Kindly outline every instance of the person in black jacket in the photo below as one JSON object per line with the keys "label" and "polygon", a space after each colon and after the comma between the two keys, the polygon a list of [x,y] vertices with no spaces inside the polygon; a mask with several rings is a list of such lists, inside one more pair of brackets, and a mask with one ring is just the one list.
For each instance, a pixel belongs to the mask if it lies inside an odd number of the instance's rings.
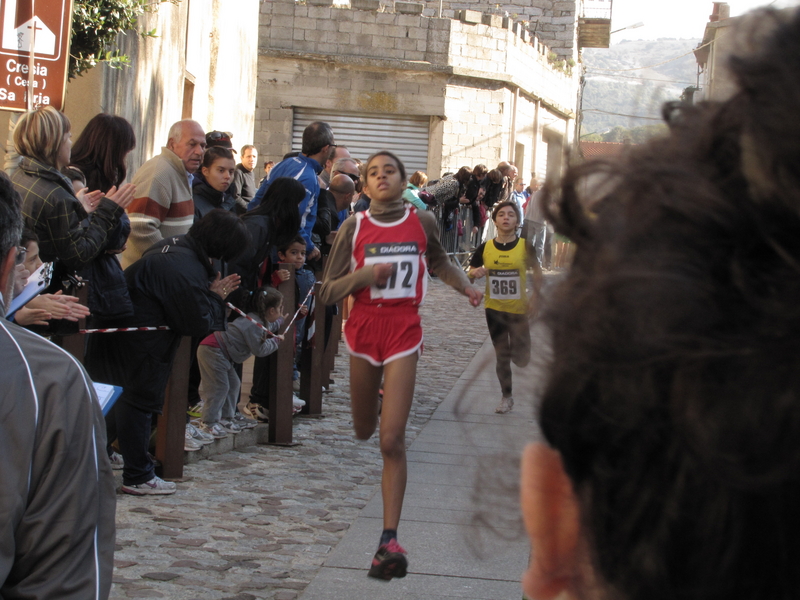
{"label": "person in black jacket", "polygon": [[230,185],[234,175],[235,163],[231,150],[223,147],[213,146],[205,151],[201,169],[195,176],[192,187],[195,216],[195,223],[215,208],[226,210],[233,210],[235,203],[235,199],[228,191]]}
{"label": "person in black jacket", "polygon": [[[269,266],[274,249],[285,244],[299,233],[301,220],[298,208],[306,193],[305,186],[293,178],[285,177],[275,179],[267,190],[258,207],[242,216],[241,219],[250,235],[250,242],[246,250],[231,266],[231,270],[241,276],[241,287],[230,300],[242,309],[247,310],[249,295],[258,289],[264,282],[268,282],[272,270]],[[268,399],[268,357],[257,358],[254,365],[250,401],[266,407]],[[243,410],[245,416],[255,417],[256,415],[248,410]]]}
{"label": "person in black jacket", "polygon": [[188,234],[162,240],[146,251],[143,256],[124,272],[134,307],[134,316],[103,324],[107,327],[147,327],[168,326],[169,330],[101,334],[88,352],[96,354],[91,375],[95,380],[121,386],[124,390],[107,419],[108,439],[117,438],[124,461],[122,491],[134,495],[175,493],[175,484],[163,481],[154,474],[154,466],[148,454],[152,415],[160,413],[163,406],[165,390],[181,336],[198,336],[225,329],[225,300],[238,286],[240,277],[235,274],[223,278],[212,269],[212,260],[230,261],[240,255],[248,244],[249,236],[243,222],[232,212],[215,209],[193,225]]}
{"label": "person in black jacket", "polygon": [[299,204],[305,196],[305,187],[294,178],[277,178],[265,194],[259,206],[241,217],[242,221],[250,235],[250,242],[245,250],[231,265],[231,271],[241,276],[241,287],[232,298],[232,302],[244,310],[249,305],[246,300],[246,296],[259,288],[262,284],[262,279],[268,282],[271,270],[266,270],[264,263],[269,260],[273,249],[293,238],[300,230]]}

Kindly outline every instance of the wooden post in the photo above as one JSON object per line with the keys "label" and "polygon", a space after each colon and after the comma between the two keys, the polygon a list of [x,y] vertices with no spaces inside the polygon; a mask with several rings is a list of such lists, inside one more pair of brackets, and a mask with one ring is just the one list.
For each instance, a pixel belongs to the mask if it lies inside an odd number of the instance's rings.
{"label": "wooden post", "polygon": [[[293,443],[292,436],[292,413],[293,409],[292,398],[293,393],[292,384],[294,357],[294,344],[295,328],[294,323],[288,330],[283,332],[284,340],[279,346],[277,351],[269,356],[270,379],[269,384],[269,409],[268,442],[272,444],[289,445]],[[284,298],[284,310],[292,317],[296,310],[295,287],[295,270],[293,265],[289,263],[278,263],[278,269],[286,269],[290,274],[290,278],[280,284],[278,288]]]}
{"label": "wooden post", "polygon": [[325,329],[325,305],[318,301],[321,282],[315,282],[314,287],[314,313],[307,316],[306,323],[306,332],[313,322],[315,336],[307,343],[301,358],[301,380],[299,397],[307,402],[301,413],[314,416],[321,415],[322,411],[323,360],[325,349],[324,339]]}
{"label": "wooden post", "polygon": [[161,476],[166,479],[181,479],[183,475],[184,455],[184,441],[186,425],[186,415],[188,400],[188,384],[191,359],[191,337],[183,336],[172,365],[172,370],[167,385],[162,415],[159,417],[156,438],[156,458],[161,462],[162,468]]}

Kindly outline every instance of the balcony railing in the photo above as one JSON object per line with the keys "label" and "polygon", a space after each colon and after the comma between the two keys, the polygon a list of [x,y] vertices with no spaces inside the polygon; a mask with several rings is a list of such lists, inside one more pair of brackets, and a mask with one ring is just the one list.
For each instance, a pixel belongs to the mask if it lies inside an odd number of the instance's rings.
{"label": "balcony railing", "polygon": [[581,16],[586,19],[611,19],[612,9],[612,0],[584,0],[583,3],[582,14]]}

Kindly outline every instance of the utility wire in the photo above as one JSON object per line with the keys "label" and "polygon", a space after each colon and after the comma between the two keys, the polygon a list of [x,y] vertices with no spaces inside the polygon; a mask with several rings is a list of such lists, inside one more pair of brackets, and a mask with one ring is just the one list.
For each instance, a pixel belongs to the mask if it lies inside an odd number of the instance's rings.
{"label": "utility wire", "polygon": [[597,77],[622,78],[626,79],[637,80],[654,81],[664,83],[677,83],[682,84],[693,85],[695,82],[684,81],[680,80],[664,79],[630,76],[623,75],[603,74],[595,74],[591,72],[587,71],[586,76],[589,77],[593,75]]}
{"label": "utility wire", "polygon": [[616,116],[627,117],[631,118],[653,120],[658,121],[662,121],[661,118],[636,115],[632,115],[613,112],[596,109],[584,109],[583,112],[594,112],[599,113]]}

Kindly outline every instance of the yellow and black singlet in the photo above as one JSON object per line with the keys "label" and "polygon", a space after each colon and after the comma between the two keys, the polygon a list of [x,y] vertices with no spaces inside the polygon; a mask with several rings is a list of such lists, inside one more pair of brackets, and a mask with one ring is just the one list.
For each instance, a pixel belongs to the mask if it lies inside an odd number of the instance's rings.
{"label": "yellow and black singlet", "polygon": [[517,238],[516,243],[502,244],[502,250],[494,240],[487,241],[483,246],[482,258],[483,266],[487,269],[486,280],[485,308],[515,314],[525,314],[527,310],[526,276],[527,262],[526,244],[524,238]]}

